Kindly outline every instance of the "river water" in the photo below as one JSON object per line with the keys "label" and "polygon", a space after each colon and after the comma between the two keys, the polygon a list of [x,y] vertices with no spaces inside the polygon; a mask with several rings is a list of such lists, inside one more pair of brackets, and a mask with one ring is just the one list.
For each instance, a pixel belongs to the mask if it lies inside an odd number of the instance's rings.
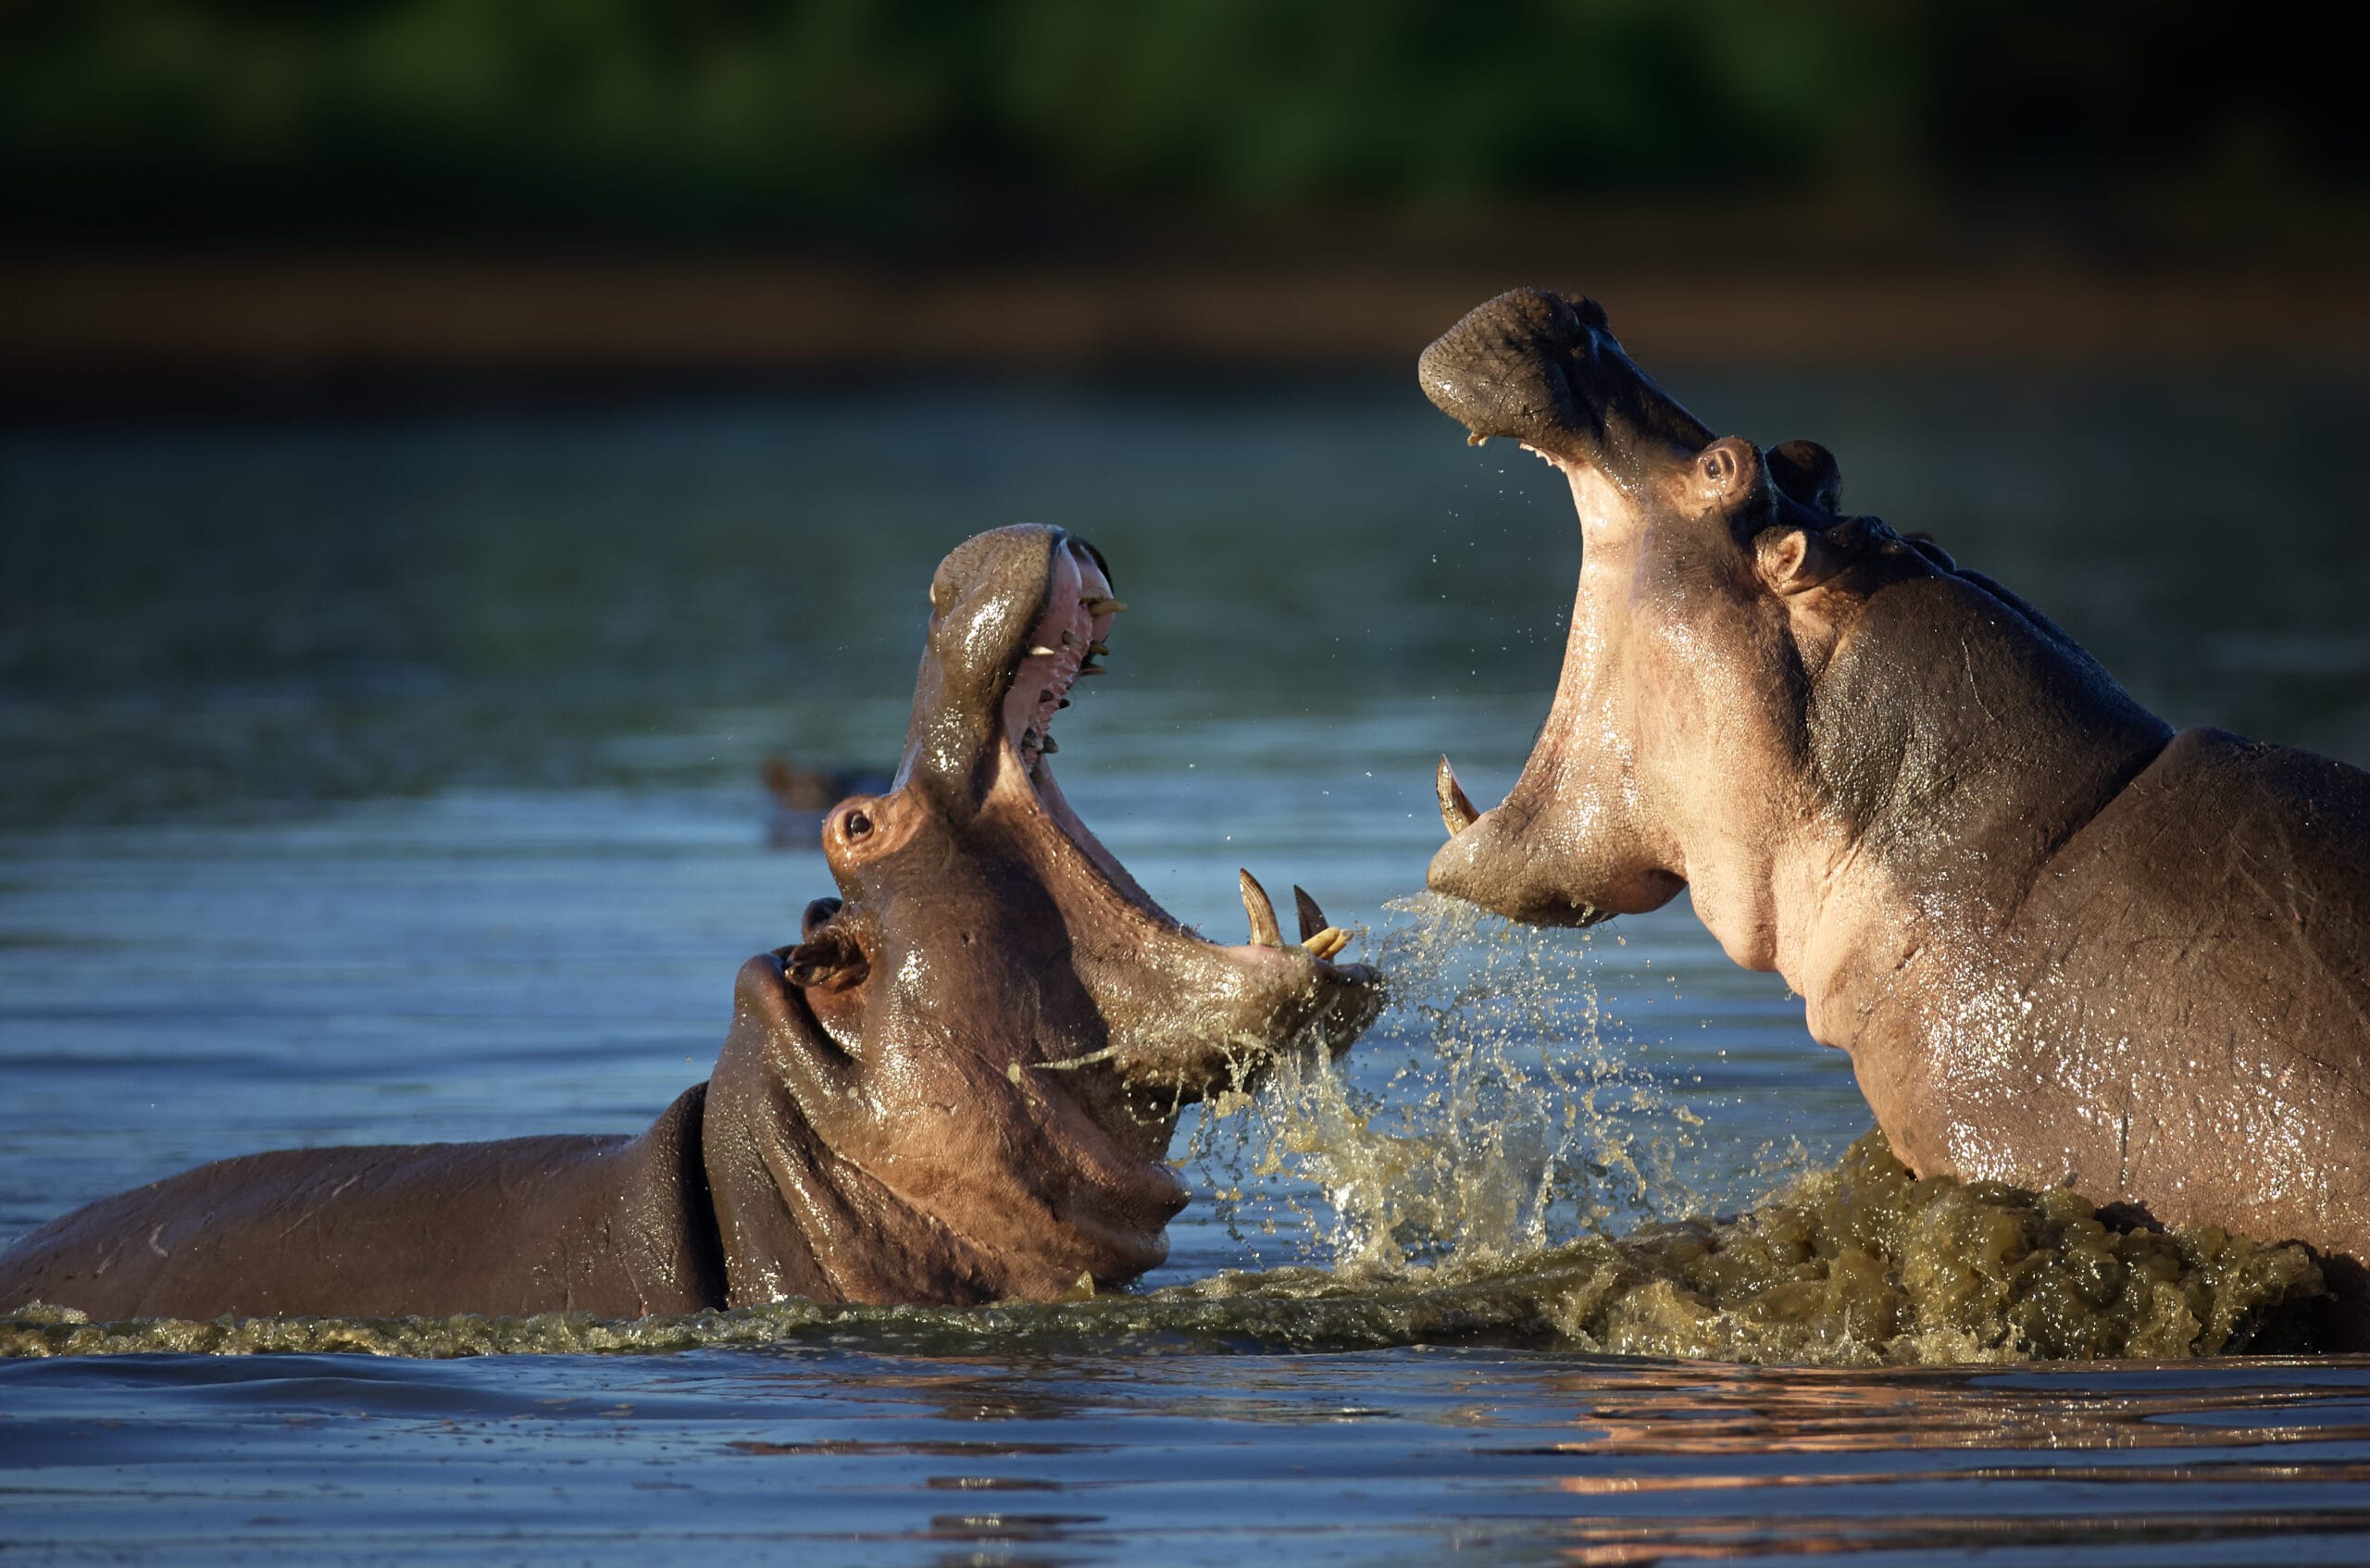
{"label": "river water", "polygon": [[[1810,1043],[1781,982],[1733,969],[1679,905],[1580,935],[1518,932],[1408,897],[1440,833],[1428,777],[1443,748],[1485,803],[1509,784],[1547,703],[1578,552],[1567,505],[1535,463],[1463,445],[1410,388],[1316,385],[1202,392],[980,388],[374,426],[12,434],[0,450],[0,1242],[85,1201],[208,1159],[273,1146],[637,1129],[714,1060],[739,960],[784,940],[826,880],[809,819],[774,814],[755,781],[767,756],[859,768],[888,763],[900,738],[931,566],[965,533],[1016,519],[1064,523],[1097,541],[1129,604],[1108,678],[1064,718],[1064,789],[1156,899],[1220,940],[1240,939],[1234,869],[1307,887],[1399,981],[1398,1002],[1335,1075],[1304,1074],[1179,1133],[1194,1192],[1167,1263],[1131,1292],[1065,1307],[927,1313],[799,1309],[627,1328],[577,1322],[0,1327],[0,1549],[11,1561],[643,1562],[710,1544],[759,1562],[1035,1562],[1306,1557],[1602,1562],[1850,1551],[1869,1562],[2358,1562],[2370,1549],[2370,1361],[2189,1351],[2294,1349],[2292,1253],[2100,1232],[2061,1198],[1907,1183],[1882,1163],[1844,1059]],[[2370,519],[2341,454],[2369,400],[2359,380],[2296,374],[2235,398],[2225,380],[1673,374],[1716,428],[1834,445],[1851,505],[1929,532],[2052,611],[2159,711],[2370,762]]]}

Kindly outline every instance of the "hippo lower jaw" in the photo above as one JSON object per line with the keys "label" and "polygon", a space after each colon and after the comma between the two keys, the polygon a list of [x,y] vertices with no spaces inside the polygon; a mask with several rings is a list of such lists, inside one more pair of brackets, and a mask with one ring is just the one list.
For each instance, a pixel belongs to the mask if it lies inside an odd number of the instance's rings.
{"label": "hippo lower jaw", "polygon": [[[1661,907],[1687,887],[1681,875],[1642,864],[1615,870],[1604,863],[1586,824],[1548,824],[1528,812],[1520,785],[1502,806],[1474,815],[1468,803],[1460,810],[1444,804],[1442,816],[1451,837],[1435,854],[1427,871],[1427,886],[1433,891],[1469,902],[1505,918],[1537,926],[1584,928],[1626,914],[1641,914]],[[1445,756],[1440,772],[1450,788],[1456,782]]]}
{"label": "hippo lower jaw", "polygon": [[[1114,617],[1127,608],[1089,566],[1073,596],[1062,573],[1002,703],[1003,740],[995,790],[1008,790],[1016,775],[1046,825],[1090,862],[1113,897],[1097,915],[1114,929],[1128,932],[1167,963],[1237,973],[1252,995],[1269,998],[1299,991],[1309,999],[1290,1032],[1296,1037],[1316,1036],[1334,1056],[1345,1050],[1379,1006],[1378,977],[1368,965],[1334,962],[1352,937],[1328,921],[1316,900],[1297,885],[1293,889],[1298,941],[1288,945],[1267,892],[1248,869],[1240,870],[1238,885],[1251,936],[1245,944],[1216,944],[1179,922],[1142,888],[1078,815],[1062,792],[1049,759],[1060,750],[1052,730],[1077,681],[1103,674]],[[1161,1071],[1149,1052],[1129,1057],[1132,1078],[1152,1080],[1197,1099],[1211,1086],[1197,1087],[1177,1073]],[[1229,1076],[1240,1077],[1254,1054],[1272,1053],[1274,1031],[1262,1027],[1243,1030],[1241,1058],[1229,1064]]]}

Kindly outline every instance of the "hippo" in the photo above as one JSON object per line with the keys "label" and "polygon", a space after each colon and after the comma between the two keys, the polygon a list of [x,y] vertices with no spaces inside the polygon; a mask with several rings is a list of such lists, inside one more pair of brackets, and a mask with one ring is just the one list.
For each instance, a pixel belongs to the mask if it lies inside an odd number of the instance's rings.
{"label": "hippo", "polygon": [[1420,355],[1422,390],[1478,442],[1508,437],[1563,473],[1578,513],[1584,555],[1560,679],[1537,745],[1503,803],[1477,814],[1445,757],[1435,782],[1449,839],[1428,865],[1428,886],[1522,922],[1575,927],[1661,906],[1685,887],[1703,924],[1738,964],[1778,973],[1802,998],[1810,1033],[1845,1052],[1886,1139],[1915,1174],[2072,1188],[2127,1223],[2211,1226],[2314,1247],[2337,1294],[2343,1339],[2362,1343],[2370,1311],[2370,773],[2211,728],[2173,731],[2038,608],[1928,540],[1841,510],[1840,465],[1811,441],[1762,448],[1713,433],[1633,364],[1594,301],[1518,290],[1478,306]]}
{"label": "hippo", "polygon": [[1257,880],[1240,877],[1253,940],[1220,947],[1167,915],[1077,816],[1054,779],[1054,720],[1077,681],[1100,674],[1118,602],[1100,554],[1062,529],[1023,525],[970,538],[939,566],[903,763],[888,790],[839,802],[821,823],[823,852],[840,893],[807,905],[799,940],[749,960],[737,974],[731,1022],[711,1078],[680,1096],[639,1136],[549,1136],[481,1143],[285,1151],[222,1161],[92,1204],[34,1231],[0,1257],[0,1310],[37,1300],[99,1318],[579,1313],[618,1319],[781,1301],[940,1304],[1061,1299],[1132,1280],[1166,1258],[1166,1226],[1188,1197],[1165,1158],[1180,1110],[1293,1050],[1343,1051],[1378,1011],[1382,986],[1370,966],[1337,961],[1347,938],[1297,889],[1302,941],[1288,945]]}

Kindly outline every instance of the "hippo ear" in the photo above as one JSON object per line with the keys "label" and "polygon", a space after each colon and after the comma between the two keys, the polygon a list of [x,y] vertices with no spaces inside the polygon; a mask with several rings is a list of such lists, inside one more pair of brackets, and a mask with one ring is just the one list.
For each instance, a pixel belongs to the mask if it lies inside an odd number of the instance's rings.
{"label": "hippo ear", "polygon": [[1765,529],[1754,541],[1755,564],[1765,582],[1782,597],[1808,591],[1827,582],[1846,566],[1853,553],[1848,540],[1836,537],[1846,530],[1784,526]]}
{"label": "hippo ear", "polygon": [[1797,503],[1832,515],[1840,508],[1840,467],[1830,452],[1815,442],[1794,439],[1773,449],[1765,455],[1772,479],[1779,491]]}
{"label": "hippo ear", "polygon": [[1765,583],[1779,595],[1793,595],[1824,586],[1852,567],[1869,560],[1899,537],[1878,518],[1854,516],[1823,524],[1783,523],[1762,530],[1753,541],[1756,566]]}

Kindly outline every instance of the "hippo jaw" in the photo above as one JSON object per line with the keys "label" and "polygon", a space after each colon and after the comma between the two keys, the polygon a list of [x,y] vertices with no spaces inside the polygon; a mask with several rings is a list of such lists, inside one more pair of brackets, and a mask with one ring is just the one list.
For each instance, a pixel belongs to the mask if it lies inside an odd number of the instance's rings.
{"label": "hippo jaw", "polygon": [[[1879,878],[1890,885],[1975,886],[2048,853],[2088,803],[2162,746],[2168,732],[2037,610],[1927,541],[1905,540],[1876,518],[1841,514],[1836,461],[1815,442],[1791,442],[1768,451],[1710,431],[1630,364],[1594,304],[1524,290],[1478,306],[1422,355],[1425,392],[1479,437],[1512,434],[1566,478],[1582,534],[1583,558],[1564,663],[1551,712],[1516,787],[1496,810],[1476,813],[1443,760],[1438,786],[1449,840],[1430,865],[1429,885],[1524,921],[1570,925],[1655,908],[1686,887],[1703,921],[1740,964],[1781,970],[1806,996],[1860,940],[1842,935]],[[2047,754],[2047,801],[2017,783]]]}
{"label": "hippo jaw", "polygon": [[1443,757],[1435,782],[1449,839],[1428,870],[1428,886],[1525,923],[1577,927],[1662,906],[1687,885],[1686,855],[1660,795],[1656,760],[1640,749],[1640,678],[1654,651],[1635,646],[1623,603],[1638,593],[1663,591],[1654,557],[1677,540],[1699,558],[1757,523],[1771,503],[1760,454],[1740,441],[1714,442],[1710,431],[1631,363],[1596,303],[1526,289],[1497,297],[1468,314],[1421,355],[1418,379],[1428,398],[1468,428],[1469,444],[1507,436],[1556,468],[1566,478],[1585,540],[1582,578],[1553,707],[1516,785],[1499,807],[1477,812]]}
{"label": "hippo jaw", "polygon": [[1333,962],[1345,940],[1304,899],[1303,942],[1285,946],[1262,892],[1244,876],[1254,940],[1231,948],[1206,941],[1162,911],[1068,807],[1051,772],[1054,722],[1079,682],[1098,673],[1119,604],[1098,554],[1062,530],[1024,526],[968,540],[940,566],[904,761],[889,792],[844,801],[825,816],[822,843],[842,895],[809,906],[802,940],[744,968],[737,1048],[784,1089],[782,1149],[763,1162],[814,1242],[817,1275],[752,1284],[748,1300],[789,1290],[865,1301],[1044,1298],[1132,1278],[1166,1258],[1165,1226],[1187,1199],[1165,1155],[1183,1105],[1245,1080],[1291,1048],[1345,1049],[1378,1011],[1382,989],[1369,967]]}
{"label": "hippo jaw", "polygon": [[1467,428],[1471,442],[1508,435],[1565,476],[1583,537],[1583,561],[1563,665],[1550,715],[1512,792],[1492,811],[1476,812],[1443,757],[1436,784],[1449,839],[1428,867],[1428,886],[1529,924],[1578,926],[1660,907],[1685,888],[1733,958],[1755,968],[1777,962],[1773,882],[1800,869],[1769,865],[1763,849],[1785,837],[1777,826],[1818,820],[1826,807],[1812,770],[1790,765],[1807,752],[1807,692],[1838,627],[1814,624],[1841,603],[1815,591],[1845,582],[1864,591],[1889,577],[1933,569],[1875,520],[1839,516],[1834,460],[1813,442],[1790,442],[1765,454],[1746,441],[1713,433],[1630,361],[1596,303],[1526,289],[1478,306],[1422,354],[1418,374],[1427,395]]}
{"label": "hippo jaw", "polygon": [[1596,302],[1519,289],[1477,307],[1423,352],[1418,365],[1419,384],[1437,405],[1467,427],[1470,445],[1499,436],[1515,440],[1567,470],[1595,469],[1625,494],[1635,495],[1711,442],[1713,434],[1630,361]]}

